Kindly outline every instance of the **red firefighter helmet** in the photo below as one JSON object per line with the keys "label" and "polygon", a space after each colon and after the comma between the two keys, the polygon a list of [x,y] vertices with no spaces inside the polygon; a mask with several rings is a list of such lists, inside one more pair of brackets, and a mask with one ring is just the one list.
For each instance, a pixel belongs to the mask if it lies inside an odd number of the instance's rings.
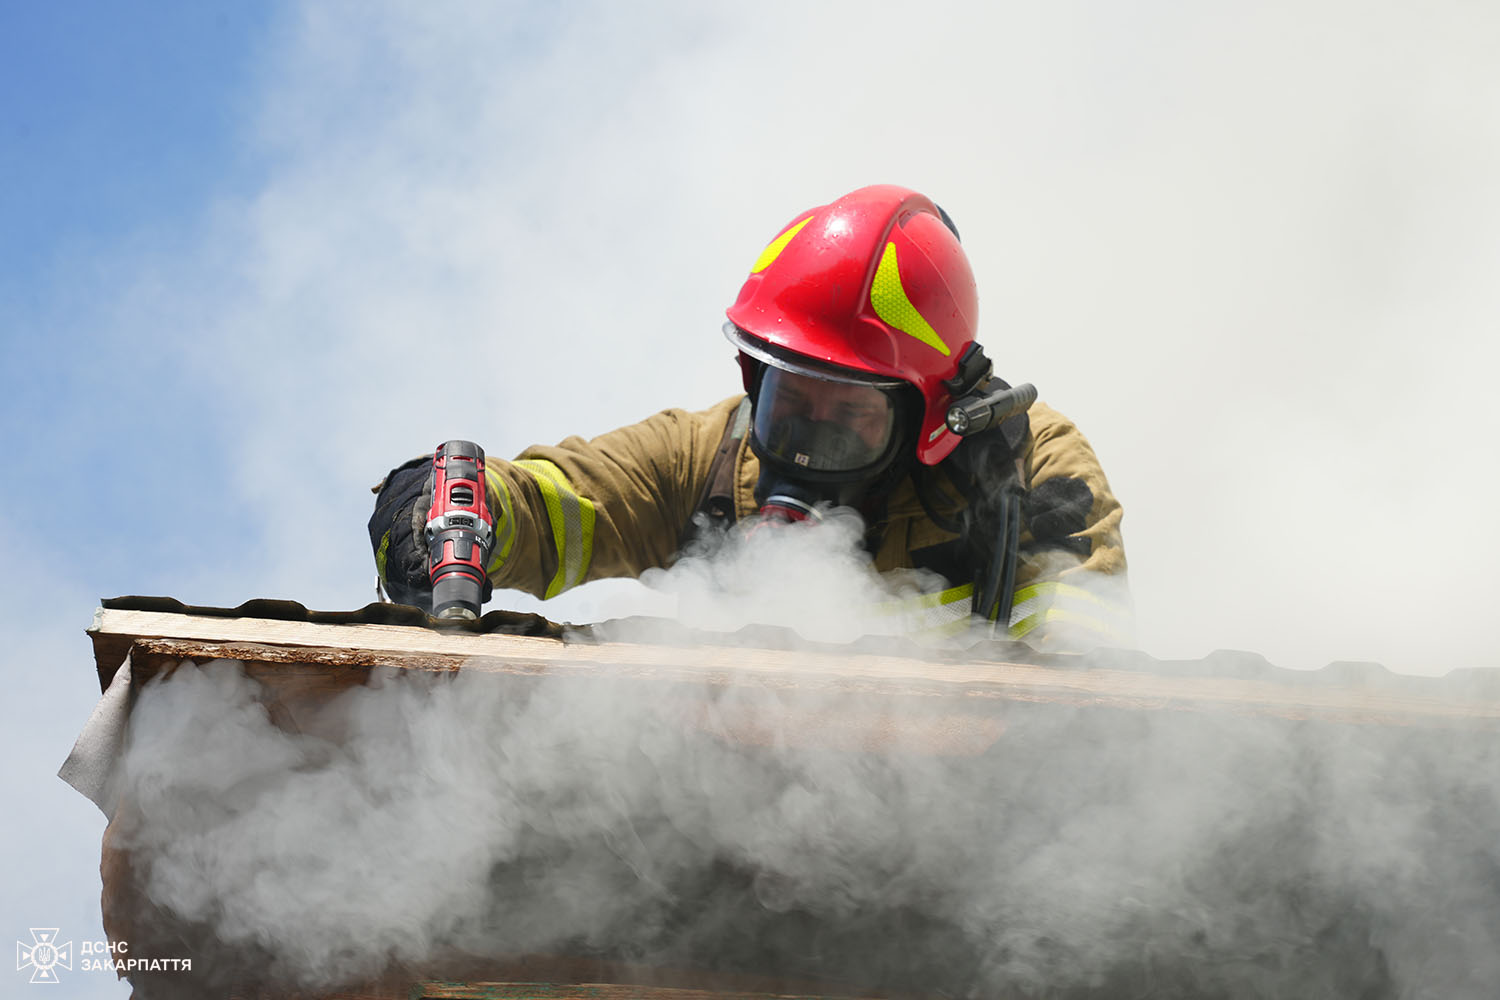
{"label": "red firefighter helmet", "polygon": [[944,423],[951,396],[943,381],[955,378],[977,329],[977,294],[972,271],[950,221],[929,198],[897,185],[863,187],[831,203],[797,215],[761,253],[728,313],[727,336],[740,348],[747,392],[752,392],[756,364],[745,357],[793,371],[800,359],[816,369],[830,369],[875,382],[903,381],[920,392],[922,415],[915,443],[916,459],[929,466],[943,461],[960,442]]}

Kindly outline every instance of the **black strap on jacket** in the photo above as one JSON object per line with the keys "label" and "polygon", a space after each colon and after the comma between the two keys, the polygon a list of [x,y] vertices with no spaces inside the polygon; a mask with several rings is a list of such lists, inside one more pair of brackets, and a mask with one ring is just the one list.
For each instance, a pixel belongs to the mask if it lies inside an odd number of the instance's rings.
{"label": "black strap on jacket", "polygon": [[711,462],[705,486],[688,524],[684,528],[680,545],[686,545],[699,531],[697,514],[705,514],[708,525],[721,530],[732,526],[737,518],[735,496],[737,460],[742,441],[749,428],[751,401],[747,395],[740,403],[727,422],[719,445]]}
{"label": "black strap on jacket", "polygon": [[916,480],[918,497],[929,516],[942,527],[959,535],[957,545],[971,574],[974,587],[972,602],[973,613],[997,624],[1001,628],[1008,627],[1013,597],[1026,490],[1015,461],[1024,454],[1031,433],[1028,415],[1024,411],[983,432],[964,438],[956,450],[939,466],[967,501],[957,521],[940,516],[931,497],[932,477],[919,475]]}

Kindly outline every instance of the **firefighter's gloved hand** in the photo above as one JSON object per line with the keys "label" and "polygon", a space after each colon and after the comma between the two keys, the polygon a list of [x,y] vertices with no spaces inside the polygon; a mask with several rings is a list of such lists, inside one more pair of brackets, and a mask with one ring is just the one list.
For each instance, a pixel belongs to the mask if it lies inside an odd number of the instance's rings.
{"label": "firefighter's gloved hand", "polygon": [[434,482],[431,454],[414,459],[391,471],[374,491],[377,495],[375,510],[369,522],[368,527],[381,584],[392,601],[417,607],[430,612],[432,602],[425,525],[431,507]]}
{"label": "firefighter's gloved hand", "polygon": [[1059,548],[1074,551],[1086,559],[1091,552],[1091,541],[1087,538],[1070,537],[1086,529],[1094,500],[1093,492],[1083,480],[1070,477],[1056,477],[1040,483],[1029,490],[1022,498],[1023,511],[1035,544],[1038,548]]}

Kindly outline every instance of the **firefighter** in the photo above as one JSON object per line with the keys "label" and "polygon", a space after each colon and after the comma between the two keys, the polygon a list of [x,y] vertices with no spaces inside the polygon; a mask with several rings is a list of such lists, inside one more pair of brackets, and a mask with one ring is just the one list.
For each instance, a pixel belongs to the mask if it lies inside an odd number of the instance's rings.
{"label": "firefighter", "polygon": [[[988,618],[1013,637],[1063,649],[1130,641],[1120,509],[1088,441],[1064,416],[1039,402],[978,434],[962,437],[947,422],[951,406],[1004,388],[976,340],[977,302],[974,278],[952,219],[927,197],[897,186],[871,186],[798,215],[763,249],[727,315],[724,333],[736,348],[745,392],[700,413],[671,409],[589,441],[572,436],[553,447],[531,447],[514,461],[486,461],[487,498],[496,523],[488,574],[491,585],[550,598],[591,579],[634,576],[671,563],[696,530],[720,530],[752,518],[813,519],[835,506],[857,510],[866,524],[865,544],[876,570],[927,569],[948,583],[922,602],[944,626]],[[398,467],[382,482],[369,528],[381,584],[394,601],[423,607],[431,600],[422,530],[430,502],[430,457]]]}

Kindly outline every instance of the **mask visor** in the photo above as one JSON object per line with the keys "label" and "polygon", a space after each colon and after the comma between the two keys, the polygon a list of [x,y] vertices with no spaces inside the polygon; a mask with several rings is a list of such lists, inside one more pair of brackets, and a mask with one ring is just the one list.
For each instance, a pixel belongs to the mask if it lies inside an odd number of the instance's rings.
{"label": "mask visor", "polygon": [[874,466],[884,458],[891,445],[897,410],[893,391],[867,382],[827,379],[766,366],[755,406],[754,433],[761,448],[770,456],[796,468],[829,473],[856,472]]}

